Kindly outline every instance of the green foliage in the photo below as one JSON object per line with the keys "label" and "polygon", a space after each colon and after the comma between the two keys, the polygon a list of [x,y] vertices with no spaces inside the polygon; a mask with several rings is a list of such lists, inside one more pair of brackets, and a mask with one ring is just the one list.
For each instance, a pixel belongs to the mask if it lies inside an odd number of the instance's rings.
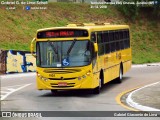
{"label": "green foliage", "polygon": [[[81,4],[61,3],[48,3],[48,10],[44,11],[32,10],[34,11],[25,11],[19,8],[15,11],[7,11],[2,9],[0,12],[0,23],[1,27],[0,32],[1,36],[0,37],[0,49],[7,49],[26,50],[30,50],[30,43],[33,38],[36,34],[36,30],[42,28],[62,26],[66,25],[67,23],[82,22],[107,22],[113,24],[127,24],[130,26],[131,34],[131,40],[133,60],[133,64],[134,63],[160,62],[160,35],[160,26],[159,22],[155,19],[151,20],[152,16],[147,16],[149,12],[143,11],[140,13],[135,14],[134,11],[140,11],[139,9],[135,8],[124,8],[123,9],[126,14],[124,15],[126,16],[128,15],[129,19],[134,13],[136,17],[134,23],[132,20],[128,19],[122,15],[116,7],[110,6],[106,9],[91,9],[89,4]],[[126,10],[129,9],[129,11]]]}
{"label": "green foliage", "polygon": [[[119,12],[120,10],[122,14],[127,17],[133,19],[131,20],[135,20],[138,15],[139,6],[138,8],[136,4],[122,4],[123,5],[117,5],[117,6],[119,10]],[[134,2],[137,3],[135,2],[139,0],[134,0],[135,1],[131,0],[124,0],[127,2]]]}
{"label": "green foliage", "polygon": [[156,17],[156,18],[160,17],[160,0],[145,0],[145,2],[149,2],[158,1],[158,3],[154,3],[154,6],[153,4],[149,5],[147,5],[135,4],[138,2],[144,2],[141,0],[121,0],[122,2],[126,1],[124,2],[131,2],[136,3],[132,5],[131,3],[131,5],[127,4],[119,5],[117,6],[119,10],[120,12],[121,10],[121,13],[127,17],[133,19],[131,20],[135,20],[139,13],[140,13],[140,8],[142,11],[142,8],[145,12],[145,9],[147,13],[148,11],[147,10],[148,8],[149,12],[148,14],[150,14],[153,16],[151,17]]}

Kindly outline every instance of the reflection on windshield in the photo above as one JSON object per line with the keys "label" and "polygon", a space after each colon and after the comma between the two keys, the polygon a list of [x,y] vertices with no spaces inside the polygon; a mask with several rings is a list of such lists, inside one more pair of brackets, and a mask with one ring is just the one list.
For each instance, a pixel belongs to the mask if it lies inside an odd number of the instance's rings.
{"label": "reflection on windshield", "polygon": [[[50,42],[52,41],[46,42],[38,42],[37,45],[39,47],[37,51],[38,56],[39,55],[37,58],[37,62],[38,62],[40,67],[65,67],[80,66],[84,66],[89,64],[91,60],[90,43],[90,42],[86,40],[80,41],[76,40],[76,42],[73,41],[66,41]],[[69,50],[69,55],[68,53]],[[73,43],[74,42],[74,46]],[[71,47],[72,45],[72,49]]]}

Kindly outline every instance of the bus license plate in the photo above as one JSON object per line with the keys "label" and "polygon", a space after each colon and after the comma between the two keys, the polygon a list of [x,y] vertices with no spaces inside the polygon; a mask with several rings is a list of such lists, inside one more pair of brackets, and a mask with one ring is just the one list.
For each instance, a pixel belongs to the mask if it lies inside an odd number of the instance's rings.
{"label": "bus license plate", "polygon": [[60,82],[59,81],[58,86],[67,86],[67,83],[65,82]]}

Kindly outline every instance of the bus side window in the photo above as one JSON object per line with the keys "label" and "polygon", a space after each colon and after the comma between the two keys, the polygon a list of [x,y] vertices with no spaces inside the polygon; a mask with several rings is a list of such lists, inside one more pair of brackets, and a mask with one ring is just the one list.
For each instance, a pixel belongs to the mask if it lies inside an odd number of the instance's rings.
{"label": "bus side window", "polygon": [[130,48],[130,39],[129,34],[129,30],[127,30],[127,36],[128,44],[128,48]]}
{"label": "bus side window", "polygon": [[114,52],[115,50],[115,46],[114,35],[114,31],[110,31],[109,34],[110,44],[111,52]]}
{"label": "bus side window", "polygon": [[104,53],[104,47],[103,40],[103,36],[102,32],[98,32],[97,34],[97,38],[98,48],[98,55],[103,55]]}
{"label": "bus side window", "polygon": [[[130,47],[129,38],[128,38],[127,37],[127,31],[126,30],[123,32],[124,36],[124,48],[129,48]],[[128,36],[129,37],[129,34]]]}
{"label": "bus side window", "polygon": [[103,33],[104,37],[104,41],[105,49],[105,53],[110,53],[110,48],[109,37],[109,33],[110,32],[106,31]]}
{"label": "bus side window", "polygon": [[40,47],[39,42],[37,42],[36,47],[37,51],[36,49],[36,62],[37,66],[40,66],[41,64],[41,60],[40,51]]}
{"label": "bus side window", "polygon": [[111,31],[109,33],[109,40],[110,42],[114,41],[114,33],[115,32]]}
{"label": "bus side window", "polygon": [[114,41],[115,39],[115,41],[119,40],[119,35],[117,30],[114,35],[115,37]]}
{"label": "bus side window", "polygon": [[110,43],[111,47],[111,52],[114,52],[115,50],[115,42],[111,42],[113,43]]}
{"label": "bus side window", "polygon": [[97,43],[103,43],[103,39],[102,32],[98,32],[97,35]]}
{"label": "bus side window", "polygon": [[121,29],[119,32],[119,37],[120,45],[120,49],[123,50],[124,48],[123,35],[123,33]]}
{"label": "bus side window", "polygon": [[119,31],[119,37],[121,41],[123,38],[123,31]]}
{"label": "bus side window", "polygon": [[108,31],[105,31],[103,34],[104,38],[104,42],[109,42],[109,35]]}
{"label": "bus side window", "polygon": [[116,48],[117,51],[120,50],[120,43],[119,34],[117,30],[115,33],[115,36]]}
{"label": "bus side window", "polygon": [[110,53],[110,43],[105,43],[105,53]]}
{"label": "bus side window", "polygon": [[93,31],[91,34],[91,40],[92,42],[96,42],[96,35]]}

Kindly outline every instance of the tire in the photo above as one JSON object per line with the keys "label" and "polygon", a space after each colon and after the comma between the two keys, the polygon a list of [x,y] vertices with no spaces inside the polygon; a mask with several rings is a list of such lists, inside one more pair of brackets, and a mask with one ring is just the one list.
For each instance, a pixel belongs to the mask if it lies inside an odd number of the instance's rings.
{"label": "tire", "polygon": [[119,72],[119,76],[120,77],[116,78],[116,83],[122,83],[123,75],[123,73],[122,66],[120,66]]}
{"label": "tire", "polygon": [[53,90],[52,88],[51,93],[53,94],[57,94],[59,92],[57,90]]}
{"label": "tire", "polygon": [[101,78],[99,81],[99,86],[93,89],[93,94],[99,94],[100,92],[100,90],[102,86]]}

